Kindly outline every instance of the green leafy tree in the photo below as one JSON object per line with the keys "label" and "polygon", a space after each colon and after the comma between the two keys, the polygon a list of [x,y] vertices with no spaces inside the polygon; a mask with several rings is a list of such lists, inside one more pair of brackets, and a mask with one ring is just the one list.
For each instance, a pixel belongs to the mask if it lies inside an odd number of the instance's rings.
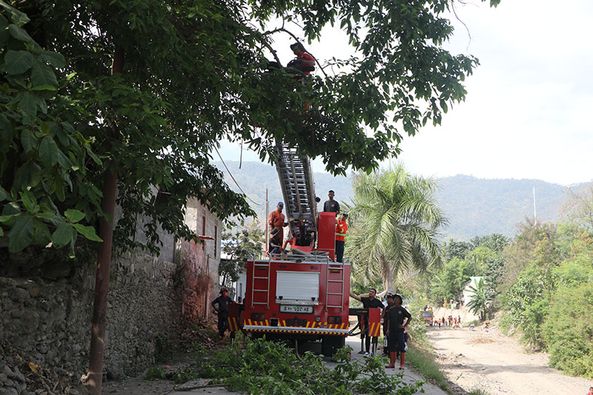
{"label": "green leafy tree", "polygon": [[514,268],[521,265],[525,265],[524,269],[517,276],[503,296],[503,306],[505,310],[505,314],[502,325],[512,330],[519,329],[522,334],[522,339],[528,347],[538,350],[546,347],[542,335],[542,326],[548,314],[549,302],[556,287],[554,270],[561,262],[557,241],[557,235],[556,226],[546,225],[540,225],[536,227],[525,227],[523,232],[518,236],[513,244],[509,246],[505,268],[510,264]]}
{"label": "green leafy tree", "polygon": [[[522,271],[532,262],[538,258],[537,253],[538,246],[545,245],[550,241],[556,239],[557,230],[555,224],[534,224],[527,222],[520,225],[520,231],[511,244],[508,245],[503,252],[504,265],[499,288],[502,293],[506,292],[517,280]],[[548,245],[548,249],[552,247]]]}
{"label": "green leafy tree", "polygon": [[[30,21],[26,15],[0,1],[0,99],[0,241],[8,229],[5,239],[10,253],[17,253],[30,245],[62,247],[70,244],[72,252],[78,234],[94,241],[101,241],[93,227],[87,225],[99,209],[100,193],[88,178],[87,160],[102,164],[91,150],[91,143],[67,120],[79,112],[72,100],[60,92],[60,85],[65,83],[56,76],[55,70],[65,66],[65,59],[58,53],[45,50],[22,28]],[[87,194],[84,202],[76,198],[82,194]]]}
{"label": "green leafy tree", "polygon": [[543,335],[550,358],[551,365],[564,371],[569,374],[593,378],[593,342],[591,338],[593,331],[593,325],[590,319],[590,313],[593,308],[593,291],[589,283],[583,284],[570,288],[564,287],[558,290],[551,302],[550,309],[549,319],[543,324]]}
{"label": "green leafy tree", "polygon": [[492,299],[489,293],[485,282],[483,278],[479,278],[475,285],[476,286],[470,286],[469,289],[472,293],[469,301],[466,305],[471,312],[479,316],[481,321],[485,321],[488,316],[490,310]]}
{"label": "green leafy tree", "polygon": [[533,259],[523,271],[505,294],[503,306],[505,310],[504,324],[513,329],[519,329],[526,344],[535,349],[547,349],[550,354],[550,362],[555,366],[572,374],[591,375],[589,368],[592,354],[590,350],[590,326],[587,311],[591,309],[590,285],[593,280],[593,269],[591,265],[593,250],[593,243],[588,232],[580,232],[572,226],[560,225],[555,227],[556,231],[551,239],[544,231],[540,233],[541,239],[533,243]]}
{"label": "green leafy tree", "polygon": [[[115,173],[122,215],[117,224],[116,242],[128,248],[139,245],[132,238],[142,215],[149,248],[159,246],[158,227],[189,238],[189,230],[183,223],[182,207],[187,197],[195,195],[220,216],[251,213],[241,197],[233,194],[222,181],[220,173],[210,165],[208,153],[222,138],[241,139],[264,158],[270,158],[278,138],[298,147],[304,155],[323,157],[329,171],[343,173],[348,166],[369,171],[396,149],[404,133],[412,135],[427,121],[440,122],[443,112],[466,95],[462,82],[478,63],[472,56],[452,55],[441,47],[454,31],[446,13],[451,1],[392,4],[371,3],[363,7],[337,2],[330,7],[310,2],[234,2],[230,3],[181,1],[171,4],[157,0],[113,1],[108,4],[99,0],[50,3],[39,1],[17,3],[32,17],[26,31],[44,47],[65,54],[67,65],[57,63],[63,75],[70,74],[71,81],[63,90],[83,113],[71,117],[75,127],[98,154],[104,164],[84,162],[93,176],[94,186],[75,196],[84,205],[99,200],[105,173]],[[269,30],[260,28],[271,19],[300,22],[303,30],[296,33],[310,40],[319,39],[321,30],[328,24],[340,24],[357,55],[347,59],[329,59],[327,65],[344,71],[312,79],[308,84],[294,84],[294,78],[286,73],[264,73],[276,34],[292,34],[283,24]],[[89,208],[86,220],[93,224],[97,210]],[[314,109],[303,115],[302,102],[309,101]]]}
{"label": "green leafy tree", "polygon": [[347,254],[368,273],[368,277],[378,276],[382,278],[385,289],[393,290],[394,278],[405,269],[415,269],[423,271],[440,262],[440,251],[437,240],[437,229],[447,222],[437,205],[432,194],[435,186],[431,180],[409,175],[402,166],[397,166],[394,170],[369,175],[361,174],[357,175],[354,181],[354,203],[351,210],[352,230],[347,242]]}
{"label": "green leafy tree", "polygon": [[245,229],[234,232],[225,232],[222,236],[222,251],[227,257],[221,260],[219,267],[219,275],[221,278],[221,285],[226,286],[230,286],[233,282],[238,280],[240,274],[244,267],[245,261],[249,259],[259,259],[264,249],[265,239],[264,231],[259,226],[258,221],[252,221]]}
{"label": "green leafy tree", "polygon": [[[498,294],[498,287],[504,264],[501,252],[503,247],[494,245],[487,242],[479,245],[468,254],[466,259],[470,267],[469,271],[473,272],[472,276],[484,276],[486,289],[489,299],[493,300]],[[498,249],[493,249],[487,246],[490,245]]]}
{"label": "green leafy tree", "polygon": [[464,259],[454,258],[447,262],[440,268],[435,268],[435,274],[431,282],[430,292],[431,300],[438,304],[442,304],[451,300],[460,300],[461,293],[466,283],[470,280],[470,276],[475,275],[474,273],[469,271],[467,262]]}
{"label": "green leafy tree", "polygon": [[563,215],[572,222],[581,226],[588,230],[591,233],[593,233],[593,186],[589,186],[581,191],[576,191],[569,189],[569,196],[563,206]]}
{"label": "green leafy tree", "polygon": [[493,233],[493,234],[482,236],[477,236],[471,239],[469,243],[475,248],[479,246],[484,246],[500,254],[504,249],[510,242],[509,238],[501,234]]}
{"label": "green leafy tree", "polygon": [[443,254],[443,260],[446,262],[454,258],[465,259],[466,254],[472,250],[472,244],[469,242],[452,240],[452,239],[444,243],[442,248]]}

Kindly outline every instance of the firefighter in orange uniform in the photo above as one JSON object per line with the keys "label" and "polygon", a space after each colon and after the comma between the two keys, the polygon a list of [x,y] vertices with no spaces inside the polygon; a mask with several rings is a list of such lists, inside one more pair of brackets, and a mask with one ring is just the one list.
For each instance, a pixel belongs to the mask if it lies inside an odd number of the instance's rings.
{"label": "firefighter in orange uniform", "polygon": [[284,205],[282,202],[278,202],[276,210],[270,213],[268,218],[271,234],[274,229],[277,229],[277,234],[275,231],[272,236],[280,240],[281,244],[284,239],[283,227],[289,225],[285,221],[285,217],[283,213],[282,213]]}
{"label": "firefighter in orange uniform", "polygon": [[335,247],[336,255],[336,262],[343,262],[343,257],[345,245],[345,237],[348,230],[348,226],[347,221],[348,216],[345,212],[344,214],[339,215],[337,222],[336,231],[336,249]]}

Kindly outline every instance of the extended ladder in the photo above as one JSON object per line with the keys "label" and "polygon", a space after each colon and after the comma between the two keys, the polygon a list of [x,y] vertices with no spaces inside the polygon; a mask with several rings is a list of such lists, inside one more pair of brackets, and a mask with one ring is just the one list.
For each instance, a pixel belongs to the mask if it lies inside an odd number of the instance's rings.
{"label": "extended ladder", "polygon": [[296,149],[289,146],[283,143],[277,143],[277,157],[276,166],[285,203],[286,215],[291,227],[291,230],[295,235],[297,231],[295,224],[291,220],[303,220],[307,222],[311,229],[316,229],[317,205],[312,174],[308,158],[297,153]]}

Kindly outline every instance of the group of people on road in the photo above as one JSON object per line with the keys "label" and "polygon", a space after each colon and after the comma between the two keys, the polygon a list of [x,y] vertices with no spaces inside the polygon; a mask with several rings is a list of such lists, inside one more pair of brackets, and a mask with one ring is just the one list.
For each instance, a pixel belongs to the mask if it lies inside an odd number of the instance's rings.
{"label": "group of people on road", "polygon": [[[268,219],[268,224],[270,227],[270,239],[268,249],[269,255],[276,255],[282,253],[286,248],[288,244],[291,240],[284,238],[284,227],[289,225],[283,212],[284,206],[284,202],[278,202],[276,209],[269,214]],[[328,200],[324,202],[323,209],[324,212],[332,212],[336,213],[336,227],[335,254],[337,262],[343,262],[346,235],[348,231],[347,213],[341,213],[339,203],[334,199],[335,195],[335,191],[331,190],[328,193]],[[305,232],[304,227],[302,227],[301,232]],[[301,221],[299,218],[295,221]]]}
{"label": "group of people on road", "polygon": [[438,326],[439,328],[444,327],[460,328],[461,326],[461,318],[460,316],[454,317],[453,315],[449,315],[446,319],[445,316],[438,318],[434,320],[432,325],[433,327]]}
{"label": "group of people on road", "polygon": [[[367,296],[351,294],[349,295],[355,299],[361,301],[364,309],[375,308],[382,308],[383,332],[386,342],[384,353],[388,355],[389,359],[389,363],[385,368],[395,368],[397,360],[399,359],[399,369],[403,370],[405,366],[405,357],[407,349],[408,336],[407,329],[412,317],[408,310],[403,305],[403,299],[401,295],[397,294],[387,293],[386,298],[387,305],[385,306],[377,297],[377,289],[371,288]],[[376,353],[378,341],[378,337],[372,335],[369,331],[369,323],[368,314],[363,314],[359,323],[361,328],[361,350],[359,353],[367,355]]]}

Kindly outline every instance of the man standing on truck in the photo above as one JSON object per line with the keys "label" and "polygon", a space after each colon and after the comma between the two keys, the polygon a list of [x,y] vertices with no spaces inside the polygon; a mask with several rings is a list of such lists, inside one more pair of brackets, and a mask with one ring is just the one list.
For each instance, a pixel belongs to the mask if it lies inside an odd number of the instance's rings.
{"label": "man standing on truck", "polygon": [[411,314],[402,306],[403,302],[401,295],[397,294],[388,294],[387,296],[388,306],[385,312],[385,332],[387,335],[387,344],[390,362],[385,368],[394,368],[398,353],[400,356],[400,370],[404,370],[406,346],[405,331],[412,318]]}
{"label": "man standing on truck", "polygon": [[345,246],[345,237],[348,230],[348,226],[347,221],[348,216],[345,212],[344,214],[339,215],[336,227],[336,240],[335,244],[336,260],[338,262],[343,262],[343,257]]}
{"label": "man standing on truck", "polygon": [[229,296],[229,292],[227,288],[222,288],[220,291],[220,296],[211,302],[212,307],[213,307],[215,312],[218,316],[218,332],[221,339],[224,338],[224,334],[228,327],[229,304],[230,304],[232,300]]}
{"label": "man standing on truck", "polygon": [[276,228],[278,233],[277,238],[282,241],[284,240],[284,236],[283,227],[289,225],[285,221],[285,217],[283,213],[282,213],[284,205],[283,202],[278,202],[276,210],[270,213],[268,220],[270,227],[271,234]]}
{"label": "man standing on truck", "polygon": [[[373,337],[369,336],[369,326],[368,313],[363,315],[361,323],[360,321],[361,329],[361,350],[359,354],[364,354],[368,355],[370,351],[371,339],[373,344],[373,355],[376,350],[378,341],[378,337]],[[376,297],[377,293],[376,288],[371,288],[369,291],[368,296],[356,295],[350,291],[350,296],[355,299],[362,302],[363,308],[367,309],[372,308],[379,308],[383,309],[384,307],[383,303]],[[366,350],[364,352],[363,345]]]}
{"label": "man standing on truck", "polygon": [[332,212],[339,213],[340,211],[340,206],[338,202],[334,200],[335,193],[333,190],[329,190],[328,195],[329,200],[325,201],[323,211],[326,212]]}

